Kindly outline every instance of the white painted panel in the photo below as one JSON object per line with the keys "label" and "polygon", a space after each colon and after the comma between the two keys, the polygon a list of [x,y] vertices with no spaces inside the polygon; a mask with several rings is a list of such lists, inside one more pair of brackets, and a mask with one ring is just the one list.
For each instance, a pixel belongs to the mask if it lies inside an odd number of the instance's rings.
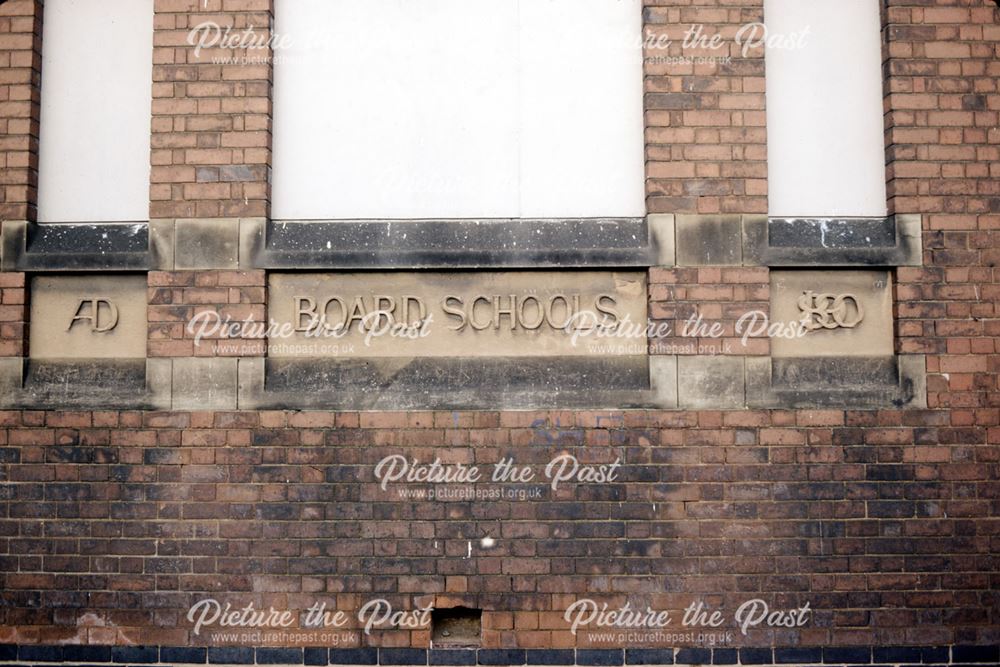
{"label": "white painted panel", "polygon": [[514,216],[517,190],[516,71],[513,58],[516,12],[508,0],[462,1],[462,7],[452,0],[277,0],[276,29],[292,46],[279,52],[275,67],[272,210],[276,219]]}
{"label": "white painted panel", "polygon": [[643,88],[642,51],[637,46],[642,29],[640,0],[528,0],[520,2],[521,26],[521,214],[526,217],[644,216]]}
{"label": "white painted panel", "polygon": [[152,70],[153,0],[46,0],[44,5],[41,104],[38,217],[40,222],[136,221],[149,219],[150,145]]}
{"label": "white painted panel", "polygon": [[[640,32],[639,0],[549,0],[539,3],[496,0],[276,0],[276,31],[286,47],[278,51],[275,68],[272,210],[275,219],[444,218],[643,214],[643,176],[641,64],[633,44]],[[590,52],[593,35],[602,36],[601,47]],[[568,63],[571,70],[559,73],[558,63]],[[575,8],[582,1],[589,11]]]}
{"label": "white painted panel", "polygon": [[769,213],[774,216],[884,216],[887,210],[883,119],[879,0],[765,0],[765,20],[773,46],[766,49],[766,88],[768,147]]}

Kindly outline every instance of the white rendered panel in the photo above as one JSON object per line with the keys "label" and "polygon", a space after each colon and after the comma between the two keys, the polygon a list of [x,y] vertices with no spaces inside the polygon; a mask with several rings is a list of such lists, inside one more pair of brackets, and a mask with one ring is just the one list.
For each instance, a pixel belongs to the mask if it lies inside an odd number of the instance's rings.
{"label": "white rendered panel", "polygon": [[42,222],[80,222],[139,221],[148,219],[149,208],[153,17],[153,0],[46,0],[44,5],[40,133],[38,220]]}
{"label": "white rendered panel", "polygon": [[[276,30],[284,46],[276,53],[275,74],[272,210],[275,219],[426,218],[641,215],[643,211],[643,176],[641,64],[637,47],[641,18],[638,0],[574,0],[546,0],[540,3],[492,0],[276,0]],[[600,47],[588,53],[593,36],[601,36]]]}
{"label": "white rendered panel", "polygon": [[766,51],[766,90],[768,146],[769,214],[780,217],[802,216],[845,217],[883,216],[887,213],[879,4],[876,0],[765,0],[765,18],[770,44]]}

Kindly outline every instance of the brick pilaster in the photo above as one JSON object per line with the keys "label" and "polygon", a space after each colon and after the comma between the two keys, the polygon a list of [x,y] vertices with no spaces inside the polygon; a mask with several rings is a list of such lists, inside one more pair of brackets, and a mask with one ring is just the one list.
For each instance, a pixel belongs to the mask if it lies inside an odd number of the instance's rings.
{"label": "brick pilaster", "polygon": [[24,357],[27,353],[27,336],[26,325],[28,318],[28,312],[26,286],[26,277],[24,273],[0,273],[0,357]]}
{"label": "brick pilaster", "polygon": [[0,6],[0,66],[2,73],[0,80],[0,179],[0,220],[33,220],[36,216],[38,165],[38,138],[39,134],[42,6],[38,0],[11,0]]}
{"label": "brick pilaster", "polygon": [[[271,31],[272,3],[266,0],[193,0],[155,0],[151,199],[151,218],[264,217],[268,212],[268,167],[270,159],[271,119],[271,51],[266,48],[226,48],[226,44],[266,43]],[[198,49],[202,36],[209,48]],[[222,32],[213,33],[216,24]]]}
{"label": "brick pilaster", "polygon": [[1000,10],[991,4],[940,0],[930,3],[907,0],[890,0],[884,16],[887,45],[887,160],[889,205],[896,214],[921,213],[924,226],[924,268],[898,269],[897,296],[898,344],[901,352],[926,353],[928,357],[928,403],[931,408],[992,409],[993,419],[1000,400],[998,352],[1000,283],[1000,179],[1000,68],[996,57],[1000,39]]}
{"label": "brick pilaster", "polygon": [[[770,309],[769,296],[769,270],[765,267],[693,267],[672,269],[656,268],[650,270],[650,318],[656,327],[663,327],[664,336],[650,338],[650,354],[715,356],[720,355],[769,355],[770,348],[766,324]],[[758,314],[750,326],[754,312]]]}
{"label": "brick pilaster", "polygon": [[179,272],[150,272],[148,282],[148,353],[150,357],[225,357],[264,356],[266,341],[251,335],[256,327],[262,327],[266,321],[265,292],[265,275],[263,271],[183,271]]}
{"label": "brick pilaster", "polygon": [[[767,213],[766,127],[763,47],[752,48],[745,54],[735,38],[742,25],[763,21],[763,0],[735,3],[725,0],[696,0],[688,6],[669,0],[646,0],[644,13],[647,206],[649,213]],[[692,33],[685,47],[685,34],[694,26],[701,26],[700,36],[707,41],[698,41]],[[720,40],[717,49],[711,46],[713,36]]]}

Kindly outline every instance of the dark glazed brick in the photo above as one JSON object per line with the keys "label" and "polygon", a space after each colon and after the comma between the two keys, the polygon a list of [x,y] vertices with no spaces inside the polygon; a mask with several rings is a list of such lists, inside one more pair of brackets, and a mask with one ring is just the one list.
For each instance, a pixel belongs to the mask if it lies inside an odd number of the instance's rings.
{"label": "dark glazed brick", "polygon": [[760,664],[773,664],[774,661],[771,648],[739,648],[740,663],[745,665]]}
{"label": "dark glazed brick", "polygon": [[684,648],[678,650],[675,655],[675,662],[678,664],[710,664],[711,660],[711,652],[709,649],[695,648]]}
{"label": "dark glazed brick", "polygon": [[429,651],[429,665],[476,665],[476,654],[475,650],[451,649],[433,649]]}
{"label": "dark glazed brick", "polygon": [[112,660],[116,663],[136,663],[147,664],[159,662],[159,651],[157,647],[130,646],[116,646],[112,648]]}
{"label": "dark glazed brick", "polygon": [[794,647],[796,648],[778,648],[774,649],[774,662],[786,664],[795,663],[801,664],[806,663],[818,663],[822,662],[822,648]]}
{"label": "dark glazed brick", "polygon": [[328,664],[329,656],[329,652],[327,648],[306,647],[304,650],[304,664],[312,666],[320,665],[324,666]]}
{"label": "dark glazed brick", "polygon": [[532,665],[575,665],[575,652],[571,649],[528,649],[526,653],[527,664]]}
{"label": "dark glazed brick", "polygon": [[884,663],[921,662],[922,651],[920,647],[874,647],[874,662],[879,663]]}
{"label": "dark glazed brick", "polygon": [[480,649],[478,652],[478,662],[482,665],[522,665],[526,664],[526,655],[524,649]]}
{"label": "dark glazed brick", "polygon": [[248,647],[210,647],[208,650],[208,659],[209,663],[218,664],[253,664],[253,649]]}
{"label": "dark glazed brick", "polygon": [[427,649],[399,648],[383,648],[379,650],[379,664],[384,665],[427,665]]}
{"label": "dark glazed brick", "polygon": [[713,664],[731,665],[738,663],[738,650],[734,648],[727,648],[725,649],[713,649],[712,656],[712,660]]}
{"label": "dark glazed brick", "polygon": [[256,664],[281,664],[292,665],[303,664],[303,653],[301,648],[256,648]]}
{"label": "dark glazed brick", "polygon": [[161,647],[160,652],[160,660],[163,662],[169,662],[183,664],[204,664],[206,661],[207,652],[206,648],[190,647]]}
{"label": "dark glazed brick", "polygon": [[378,664],[377,648],[356,648],[354,649],[329,649],[329,664],[342,665],[373,665]]}
{"label": "dark glazed brick", "polygon": [[940,646],[936,647],[922,647],[922,661],[925,663],[945,663],[949,662],[949,647],[945,646]]}
{"label": "dark glazed brick", "polygon": [[59,646],[21,646],[19,649],[18,658],[23,661],[41,662],[45,661],[58,662],[62,662],[63,658],[63,647]]}
{"label": "dark glazed brick", "polygon": [[952,662],[981,663],[997,663],[1000,659],[1000,647],[996,646],[954,646],[952,649]]}
{"label": "dark glazed brick", "polygon": [[664,665],[673,664],[674,660],[674,653],[672,649],[626,649],[625,654],[626,664],[631,665]]}
{"label": "dark glazed brick", "polygon": [[63,662],[110,662],[111,658],[111,651],[110,646],[70,645],[63,646]]}
{"label": "dark glazed brick", "polygon": [[15,661],[17,658],[17,646],[15,645],[4,644],[0,646],[0,661],[9,662]]}
{"label": "dark glazed brick", "polygon": [[870,647],[823,647],[823,663],[841,663],[864,664],[871,663],[872,657],[872,652]]}
{"label": "dark glazed brick", "polygon": [[624,665],[624,658],[622,649],[609,650],[607,649],[577,649],[577,664],[589,666],[601,666]]}

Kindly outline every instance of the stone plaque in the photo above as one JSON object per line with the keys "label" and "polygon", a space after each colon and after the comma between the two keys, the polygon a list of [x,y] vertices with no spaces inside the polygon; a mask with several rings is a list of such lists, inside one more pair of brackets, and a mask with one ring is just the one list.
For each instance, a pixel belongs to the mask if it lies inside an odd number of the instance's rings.
{"label": "stone plaque", "polygon": [[514,271],[508,272],[446,272],[272,274],[269,279],[269,357],[526,357],[591,355],[622,356],[647,354],[646,276],[639,272],[577,272]]}
{"label": "stone plaque", "polygon": [[38,276],[31,279],[29,341],[29,354],[31,359],[121,359],[146,357],[147,325],[145,276]]}
{"label": "stone plaque", "polygon": [[790,327],[783,328],[782,334],[771,338],[772,357],[869,357],[890,356],[894,355],[892,313],[891,273],[883,270],[824,270],[818,271],[772,270],[770,283],[771,317],[773,323],[797,323],[794,335],[789,333]]}

